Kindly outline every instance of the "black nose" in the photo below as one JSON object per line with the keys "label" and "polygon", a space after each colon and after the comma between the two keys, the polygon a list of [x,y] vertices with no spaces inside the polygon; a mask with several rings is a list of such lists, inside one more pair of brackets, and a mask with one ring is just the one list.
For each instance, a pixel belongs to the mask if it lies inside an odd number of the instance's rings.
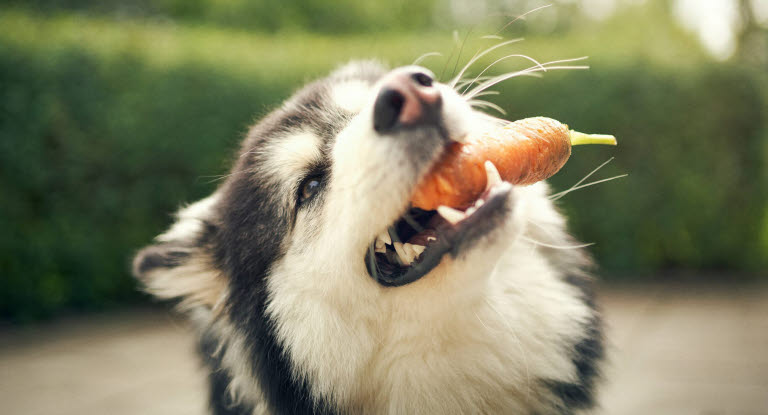
{"label": "black nose", "polygon": [[433,78],[426,69],[417,67],[407,67],[394,70],[385,76],[381,83],[382,86],[374,105],[374,128],[377,132],[382,134],[394,132],[402,127],[412,126],[436,121],[441,104],[440,92],[433,85]]}

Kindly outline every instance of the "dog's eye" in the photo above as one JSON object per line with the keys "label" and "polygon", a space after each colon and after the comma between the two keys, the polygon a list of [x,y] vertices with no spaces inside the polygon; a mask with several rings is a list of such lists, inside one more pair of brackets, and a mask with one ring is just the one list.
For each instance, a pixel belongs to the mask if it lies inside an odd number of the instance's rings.
{"label": "dog's eye", "polygon": [[321,187],[322,181],[322,176],[310,176],[303,181],[300,186],[298,199],[299,203],[303,203],[312,198],[318,191]]}

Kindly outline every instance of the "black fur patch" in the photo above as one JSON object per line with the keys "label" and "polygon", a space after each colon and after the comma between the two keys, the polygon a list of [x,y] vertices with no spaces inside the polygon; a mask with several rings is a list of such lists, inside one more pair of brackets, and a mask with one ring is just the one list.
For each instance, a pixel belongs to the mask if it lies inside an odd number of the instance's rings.
{"label": "black fur patch", "polygon": [[594,286],[594,282],[592,277],[588,275],[570,273],[564,279],[567,283],[575,287],[581,292],[583,301],[594,311],[597,311],[597,306],[595,298]]}
{"label": "black fur patch", "polygon": [[[229,296],[226,308],[230,320],[236,327],[239,334],[245,337],[251,368],[258,380],[268,407],[274,414],[334,414],[335,410],[329,402],[313,399],[307,380],[294,378],[294,369],[287,353],[277,339],[275,325],[267,315],[267,279],[273,266],[284,254],[283,244],[292,231],[297,205],[285,203],[286,186],[259,169],[265,155],[257,150],[272,140],[278,140],[288,131],[309,129],[329,143],[347,123],[346,114],[331,111],[323,106],[332,101],[325,96],[328,87],[322,81],[310,85],[291,99],[293,104],[273,112],[251,130],[241,150],[241,154],[249,153],[249,157],[240,157],[231,175],[222,190],[222,198],[219,204],[219,227],[211,243],[217,267],[225,271],[229,278]],[[229,381],[212,375],[212,392],[221,392],[217,384]],[[328,160],[321,161],[321,165],[328,166]]]}
{"label": "black fur patch", "polygon": [[277,414],[332,413],[322,409],[330,406],[326,403],[316,401],[311,397],[307,383],[294,378],[291,364],[285,352],[276,339],[274,324],[266,314],[267,290],[267,277],[271,267],[284,253],[281,247],[284,238],[291,232],[287,206],[281,209],[280,203],[274,196],[277,190],[268,185],[261,186],[243,175],[235,175],[236,179],[231,182],[222,205],[222,226],[215,246],[217,250],[217,260],[230,276],[230,294],[227,306],[230,319],[240,333],[245,336],[250,352],[251,368],[258,378],[264,396],[270,409]]}
{"label": "black fur patch", "polygon": [[133,264],[133,274],[140,278],[148,272],[158,268],[171,268],[179,266],[189,257],[190,253],[185,249],[167,244],[151,245],[143,249],[136,255]]}
{"label": "black fur patch", "polygon": [[[207,334],[202,336],[198,345],[198,350],[204,364],[209,372],[208,378],[209,384],[209,405],[212,415],[250,415],[253,409],[250,405],[231,402],[228,390],[231,378],[227,372],[222,366],[221,362],[216,353],[216,349],[219,343],[216,339]],[[221,354],[224,350],[219,351]]]}
{"label": "black fur patch", "polygon": [[576,368],[578,379],[577,383],[571,383],[555,381],[544,382],[550,389],[563,403],[562,409],[564,414],[571,414],[573,409],[587,409],[595,406],[595,385],[600,376],[599,365],[604,358],[603,336],[601,318],[596,314],[593,319],[586,327],[586,337],[573,347],[572,361]]}

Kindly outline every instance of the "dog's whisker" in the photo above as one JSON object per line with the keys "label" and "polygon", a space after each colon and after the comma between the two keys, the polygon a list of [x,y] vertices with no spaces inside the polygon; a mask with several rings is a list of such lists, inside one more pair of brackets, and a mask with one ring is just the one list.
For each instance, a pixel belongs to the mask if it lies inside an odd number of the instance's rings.
{"label": "dog's whisker", "polygon": [[475,315],[477,319],[487,330],[491,331],[491,330],[486,324],[479,316],[475,310],[473,310],[473,314]]}
{"label": "dog's whisker", "polygon": [[[464,95],[469,99],[473,98],[474,94],[478,93],[499,83],[521,75],[533,72],[539,72],[543,70],[540,66],[534,66],[527,69],[500,75],[479,85]],[[546,66],[548,65],[561,62],[568,62],[582,59],[584,58],[578,58],[580,59],[555,61],[542,64],[548,70],[565,70],[588,69],[588,66],[570,66],[566,65],[558,66]]]}
{"label": "dog's whisker", "polygon": [[[461,61],[461,56],[467,40],[473,29],[473,27],[471,27],[467,32],[462,42],[452,72],[452,78],[456,72],[460,59]],[[460,74],[459,77],[461,76]]]}
{"label": "dog's whisker", "polygon": [[458,32],[457,30],[454,30],[452,34],[453,36],[453,47],[451,48],[451,52],[448,56],[448,57],[445,61],[443,67],[439,76],[438,79],[443,79],[443,77],[448,66],[448,65],[452,60],[454,54],[459,43]]}
{"label": "dog's whisker", "polygon": [[554,201],[558,200],[564,196],[576,190],[582,189],[588,187],[598,184],[622,178],[628,176],[628,174],[623,174],[592,182],[575,187],[559,193],[551,196],[550,200]]}
{"label": "dog's whisker", "polygon": [[550,198],[555,197],[560,194],[568,192],[572,190],[580,185],[595,173],[615,159],[612,157],[607,160],[594,169],[573,185],[568,189],[564,191],[556,193],[550,196]]}
{"label": "dog's whisker", "polygon": [[443,56],[442,53],[438,52],[430,52],[423,54],[415,59],[412,64],[412,65],[416,65],[420,63],[426,59],[433,56]]}
{"label": "dog's whisker", "polygon": [[517,16],[512,20],[506,24],[496,32],[497,35],[514,23],[519,20],[523,20],[529,15],[540,10],[547,8],[552,6],[552,4],[548,4],[533,9],[521,15]]}
{"label": "dog's whisker", "polygon": [[495,125],[499,126],[503,126],[509,123],[510,121],[485,113],[479,113],[480,117],[484,120],[492,123]]}
{"label": "dog's whisker", "polygon": [[559,69],[588,69],[588,66],[570,66],[564,65],[550,66],[553,65],[581,61],[588,58],[584,56],[582,57],[556,60],[538,64],[522,70],[507,73],[496,76],[485,82],[479,85],[464,95],[468,94],[470,98],[474,96],[473,94],[481,91],[502,81],[527,73],[543,71]]}
{"label": "dog's whisker", "polygon": [[461,94],[465,94],[476,81],[477,83],[477,79],[485,73],[489,69],[498,63],[510,58],[516,57],[520,57],[528,60],[532,62],[537,66],[543,71],[546,72],[546,68],[537,60],[527,55],[521,54],[511,54],[502,57],[493,62],[480,72],[478,76],[474,79],[466,86]]}
{"label": "dog's whisker", "polygon": [[231,174],[221,175],[214,175],[200,176],[197,178],[202,179],[212,179],[205,182],[207,184],[209,184],[221,181],[226,179],[238,173],[229,173]]}
{"label": "dog's whisker", "polygon": [[[517,76],[522,76],[538,78],[542,78],[543,76],[543,74],[535,72],[529,72],[525,73],[522,73]],[[551,69],[553,68],[548,68]]]}
{"label": "dog's whisker", "polygon": [[[474,80],[474,78],[465,78],[458,82],[454,88],[455,91],[457,91],[465,86]],[[484,81],[493,78],[493,76],[483,76],[479,78],[479,81]]]}
{"label": "dog's whisker", "polygon": [[507,114],[505,110],[498,105],[494,103],[482,100],[473,99],[467,102],[472,106],[479,108],[488,108],[493,109],[497,111],[503,115]]}
{"label": "dog's whisker", "polygon": [[550,236],[553,237],[558,236],[549,228],[544,226],[536,221],[532,220],[530,218],[526,219],[526,223],[535,226],[546,233]]}
{"label": "dog's whisker", "polygon": [[481,52],[476,53],[468,62],[459,72],[449,84],[450,88],[455,88],[455,86],[458,81],[469,68],[478,60],[489,53],[497,49],[505,46],[511,44],[519,42],[525,40],[522,38],[517,38],[506,41],[497,44],[488,48]]}
{"label": "dog's whisker", "polygon": [[475,95],[475,98],[491,95],[499,95],[500,93],[499,91],[491,90],[486,90]]}
{"label": "dog's whisker", "polygon": [[526,241],[535,245],[542,246],[547,248],[556,249],[565,249],[563,250],[572,249],[578,249],[588,247],[593,245],[596,243],[589,243],[574,245],[556,245],[550,244],[535,240],[531,238],[525,236],[521,236],[521,240],[522,239]]}

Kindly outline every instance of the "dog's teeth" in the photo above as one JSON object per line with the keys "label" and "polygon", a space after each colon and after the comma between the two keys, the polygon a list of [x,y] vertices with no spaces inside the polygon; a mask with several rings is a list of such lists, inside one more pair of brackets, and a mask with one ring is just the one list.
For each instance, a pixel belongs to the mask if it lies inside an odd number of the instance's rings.
{"label": "dog's teeth", "polygon": [[381,240],[383,243],[391,245],[392,243],[392,241],[388,231],[383,231],[377,238],[377,240]]}
{"label": "dog's teeth", "polygon": [[466,217],[465,213],[450,207],[442,205],[437,208],[437,212],[446,220],[454,225],[462,220]]}
{"label": "dog's teeth", "polygon": [[405,251],[403,243],[399,242],[394,242],[393,246],[394,246],[396,252],[402,264],[408,266],[412,261],[411,257]]}
{"label": "dog's teeth", "polygon": [[426,248],[426,247],[421,245],[415,244],[408,244],[406,245],[411,245],[413,252],[414,250],[415,255],[414,259],[419,257],[424,251]]}
{"label": "dog's teeth", "polygon": [[435,237],[431,236],[427,236],[427,242],[435,241],[438,239]]}
{"label": "dog's teeth", "polygon": [[377,252],[382,253],[386,253],[386,247],[384,241],[378,238],[377,238],[374,244],[374,251]]}
{"label": "dog's teeth", "polygon": [[456,136],[452,136],[451,139],[459,143],[465,143],[467,140],[468,134],[461,134],[463,135]]}
{"label": "dog's teeth", "polygon": [[486,190],[502,182],[501,177],[495,165],[488,159],[484,164],[486,172],[487,178],[487,183]]}
{"label": "dog's teeth", "polygon": [[466,212],[465,212],[467,216],[471,215],[476,211],[484,204],[484,200],[482,199],[477,199],[473,206],[466,210]]}
{"label": "dog's teeth", "polygon": [[403,251],[409,264],[412,263],[416,255],[416,254],[413,248],[413,245],[409,243],[404,243],[403,246]]}

